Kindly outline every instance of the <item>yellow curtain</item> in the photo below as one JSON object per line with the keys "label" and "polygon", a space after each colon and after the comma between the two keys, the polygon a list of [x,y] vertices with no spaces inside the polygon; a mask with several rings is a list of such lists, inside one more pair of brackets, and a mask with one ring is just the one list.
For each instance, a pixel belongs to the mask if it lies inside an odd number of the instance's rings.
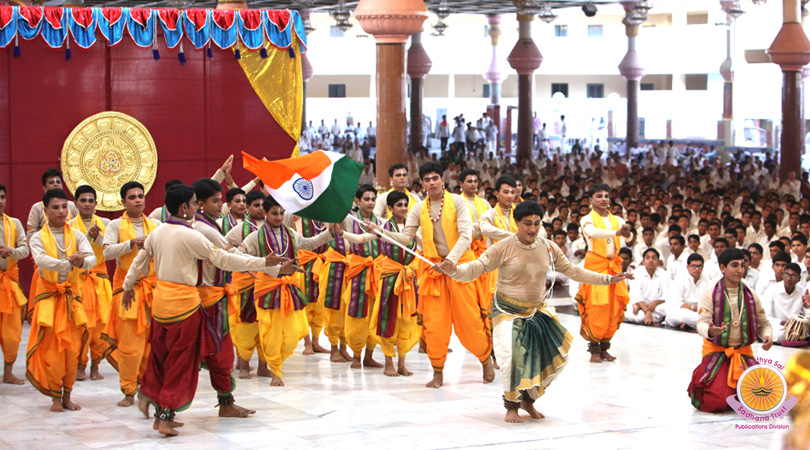
{"label": "yellow curtain", "polygon": [[254,90],[272,116],[285,132],[294,140],[295,144],[291,157],[298,157],[300,154],[298,145],[301,131],[303,108],[303,86],[301,60],[301,56],[297,39],[293,38],[293,49],[295,53],[295,58],[291,58],[288,50],[279,50],[268,41],[264,44],[268,57],[262,59],[260,51],[254,51],[247,49],[240,41],[238,44],[241,57],[238,61],[245,73]]}

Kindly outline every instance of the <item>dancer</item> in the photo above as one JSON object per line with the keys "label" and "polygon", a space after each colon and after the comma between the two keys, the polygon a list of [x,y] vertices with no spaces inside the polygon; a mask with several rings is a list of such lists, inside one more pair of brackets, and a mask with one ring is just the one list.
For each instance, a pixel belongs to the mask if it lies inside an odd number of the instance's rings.
{"label": "dancer", "polygon": [[514,216],[518,229],[517,234],[492,245],[479,259],[457,266],[447,259],[438,264],[436,269],[460,281],[468,281],[498,269],[497,289],[492,304],[494,352],[499,363],[504,389],[505,422],[522,423],[517,410],[524,409],[534,420],[545,417],[532,406],[563,368],[573,337],[561,324],[546,301],[550,293],[546,291],[546,276],[549,271],[559,272],[576,281],[598,285],[615,284],[633,276],[624,273],[613,275],[601,274],[577,267],[568,260],[556,244],[538,236],[542,227],[543,207],[534,201],[524,201],[515,207]]}

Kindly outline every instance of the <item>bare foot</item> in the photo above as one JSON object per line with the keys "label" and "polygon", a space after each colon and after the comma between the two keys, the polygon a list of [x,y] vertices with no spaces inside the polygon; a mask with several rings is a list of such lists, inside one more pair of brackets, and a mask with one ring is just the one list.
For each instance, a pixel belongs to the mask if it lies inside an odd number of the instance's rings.
{"label": "bare foot", "polygon": [[310,336],[306,336],[304,339],[305,344],[305,348],[303,352],[304,355],[314,355],[315,353],[312,342]]}
{"label": "bare foot", "polygon": [[679,329],[681,330],[685,330],[687,329],[687,325],[684,323],[683,323],[679,325]]}
{"label": "bare foot", "polygon": [[523,420],[519,415],[517,410],[507,410],[505,417],[505,422],[510,423],[521,423],[524,421]]}
{"label": "bare foot", "polygon": [[492,360],[488,360],[486,364],[483,365],[483,383],[489,383],[493,382],[495,378],[495,374]]}
{"label": "bare foot", "polygon": [[615,361],[617,358],[613,356],[606,351],[601,351],[601,352],[600,356],[602,360],[607,361]]}
{"label": "bare foot", "polygon": [[[185,426],[184,425],[184,423],[172,420],[170,423],[173,428],[177,428]],[[159,426],[160,419],[156,418],[153,424],[153,430],[158,430]]]}
{"label": "bare foot", "polygon": [[420,346],[419,347],[418,352],[424,354],[426,353],[426,348],[423,343],[420,342]]}
{"label": "bare foot", "polygon": [[249,370],[244,368],[240,368],[239,370],[238,377],[240,379],[252,379],[252,377]]}
{"label": "bare foot", "polygon": [[425,387],[438,389],[439,388],[443,385],[443,374],[440,372],[434,372],[434,375],[432,380],[425,385],[427,386]]}
{"label": "bare foot", "polygon": [[132,395],[126,395],[122,400],[117,403],[117,406],[124,407],[128,407],[133,405],[134,403],[134,396]]}
{"label": "bare foot", "polygon": [[385,360],[384,375],[391,377],[395,377],[399,376],[397,369],[394,367],[393,358],[386,355]]}
{"label": "bare foot", "polygon": [[343,363],[348,362],[352,358],[348,359],[344,358],[344,357],[339,350],[337,346],[333,345],[330,352],[330,361],[332,362],[339,363]]}
{"label": "bare foot", "polygon": [[70,394],[69,392],[63,392],[63,395],[61,401],[63,407],[67,410],[72,411],[76,411],[81,410],[81,407],[75,403],[71,401]]}
{"label": "bare foot", "polygon": [[382,368],[384,364],[381,364],[373,359],[372,354],[373,356],[373,349],[367,348],[365,352],[365,356],[363,362],[363,367],[376,368]]}
{"label": "bare foot", "polygon": [[141,394],[139,393],[138,403],[138,407],[140,411],[144,414],[144,417],[148,419],[149,417],[149,402],[147,398]]}
{"label": "bare foot", "polygon": [[352,358],[351,362],[352,362],[350,367],[353,369],[358,369],[362,368],[362,364],[361,361],[360,356],[356,356]]}
{"label": "bare foot", "polygon": [[105,378],[104,377],[100,375],[98,365],[92,365],[91,367],[90,378],[93,381],[97,381],[102,380]]}
{"label": "bare foot", "polygon": [[258,368],[257,371],[257,376],[260,377],[268,377],[272,378],[273,376],[272,372],[269,369],[266,362],[259,362]]}
{"label": "bare foot", "polygon": [[602,359],[601,354],[596,353],[592,353],[591,355],[590,362],[593,363],[602,363]]}
{"label": "bare foot", "polygon": [[234,404],[230,405],[224,406],[219,406],[219,417],[234,417],[243,418],[256,413],[256,411],[247,409]]}
{"label": "bare foot", "polygon": [[493,353],[492,358],[492,362],[495,370],[500,370],[500,368],[494,355]]}
{"label": "bare foot", "polygon": [[271,381],[270,386],[278,387],[285,386],[284,382],[282,381],[281,377],[280,377],[274,373],[272,373],[271,376]]}
{"label": "bare foot", "polygon": [[4,368],[4,373],[2,382],[5,384],[9,384],[20,385],[24,384],[24,380],[18,378],[12,374],[12,370],[13,364],[5,363]]}
{"label": "bare foot", "polygon": [[533,404],[521,400],[520,404],[520,408],[529,413],[530,417],[534,419],[542,419],[546,417],[541,413],[535,409]]}
{"label": "bare foot", "polygon": [[352,360],[352,356],[348,354],[347,348],[345,344],[341,344],[339,347],[339,351],[341,356],[347,361],[351,361]]}
{"label": "bare foot", "polygon": [[83,366],[79,365],[77,369],[76,377],[76,381],[82,381],[86,380],[87,377],[86,372],[86,366]]}
{"label": "bare foot", "polygon": [[633,307],[633,315],[635,315],[639,312],[640,308],[637,304],[634,304]]}
{"label": "bare foot", "polygon": [[398,365],[398,369],[397,371],[400,375],[405,376],[410,376],[414,374],[408,370],[405,366],[405,363],[404,356],[403,356],[399,358]]}
{"label": "bare foot", "polygon": [[316,354],[317,353],[330,353],[330,351],[319,344],[317,338],[313,340],[313,348]]}
{"label": "bare foot", "polygon": [[50,412],[64,412],[64,410],[61,399],[57,398],[52,398],[52,405],[50,409]]}
{"label": "bare foot", "polygon": [[175,430],[170,421],[164,420],[158,420],[158,432],[167,436],[177,436],[179,433]]}

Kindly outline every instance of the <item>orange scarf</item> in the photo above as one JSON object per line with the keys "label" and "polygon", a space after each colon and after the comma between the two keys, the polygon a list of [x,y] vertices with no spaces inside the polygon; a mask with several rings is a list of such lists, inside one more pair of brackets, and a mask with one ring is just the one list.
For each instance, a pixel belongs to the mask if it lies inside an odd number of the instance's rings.
{"label": "orange scarf", "polygon": [[289,286],[294,286],[301,290],[304,288],[304,279],[303,274],[298,273],[278,278],[259,272],[255,284],[255,292],[254,296],[257,302],[269,293],[280,288],[280,311],[282,319],[286,319],[287,314],[291,313],[295,310],[295,306]]}
{"label": "orange scarf", "polygon": [[701,354],[705,357],[713,353],[723,352],[726,357],[730,359],[730,364],[728,372],[727,383],[729,387],[736,389],[738,381],[747,367],[747,364],[743,364],[742,354],[754,358],[752,347],[749,345],[741,348],[725,347],[719,346],[705,338]]}
{"label": "orange scarf", "polygon": [[409,266],[404,266],[388,257],[382,256],[375,261],[375,269],[377,277],[376,281],[377,287],[377,298],[380,299],[382,286],[381,279],[393,276],[397,276],[392,293],[399,297],[401,314],[398,318],[407,319],[416,313],[416,292],[414,284],[416,276],[414,270]]}
{"label": "orange scarf", "polygon": [[[590,214],[593,221],[593,225],[597,228],[602,229],[619,230],[619,223],[617,218],[612,213],[608,212],[609,216],[610,228],[607,227],[603,218],[593,209]],[[604,258],[607,258],[607,238],[595,239],[592,239],[593,248],[591,251]],[[621,244],[620,239],[617,235],[613,240],[613,243],[615,247],[614,256],[618,256]]]}
{"label": "orange scarf", "polygon": [[[12,307],[15,302],[19,306],[23,305],[28,301],[19,286],[19,268],[15,259],[7,258],[7,269],[4,271],[0,271],[0,313],[7,314],[12,313]],[[5,240],[5,246],[9,248],[16,248],[16,244],[18,235],[16,226],[5,213],[3,215],[3,220]]]}
{"label": "orange scarf", "polygon": [[155,321],[167,324],[181,322],[189,317],[200,308],[201,304],[200,296],[196,287],[167,281],[158,280],[157,285],[154,291],[154,301],[152,307],[152,315]]}
{"label": "orange scarf", "polygon": [[[119,243],[127,242],[133,239],[138,238],[131,220],[125,211],[120,220],[119,239]],[[120,263],[121,267],[125,272],[128,271],[134,259],[137,255],[140,249],[136,246],[128,253],[120,258]],[[157,226],[146,216],[142,215],[144,236],[148,236]],[[149,275],[154,275],[154,267],[153,262],[150,265]]]}
{"label": "orange scarf", "polygon": [[[90,240],[90,243],[96,258],[97,266],[103,266],[106,262],[103,253],[103,247]],[[87,235],[88,228],[85,224],[81,216],[77,216],[71,223],[76,229],[84,235]],[[90,228],[94,225],[98,226],[100,230],[100,234],[103,235],[106,228],[98,216],[92,215]]]}

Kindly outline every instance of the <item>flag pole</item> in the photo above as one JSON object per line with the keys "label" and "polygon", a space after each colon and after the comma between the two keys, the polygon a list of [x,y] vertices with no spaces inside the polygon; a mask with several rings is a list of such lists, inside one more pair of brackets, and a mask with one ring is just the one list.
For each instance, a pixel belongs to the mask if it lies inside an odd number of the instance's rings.
{"label": "flag pole", "polygon": [[[387,236],[379,230],[375,230],[377,235],[382,239],[401,248],[412,255],[420,259],[432,267],[436,265],[436,264],[423,256],[413,251],[407,247],[394,240]],[[362,226],[363,222],[352,214],[347,215]]]}

